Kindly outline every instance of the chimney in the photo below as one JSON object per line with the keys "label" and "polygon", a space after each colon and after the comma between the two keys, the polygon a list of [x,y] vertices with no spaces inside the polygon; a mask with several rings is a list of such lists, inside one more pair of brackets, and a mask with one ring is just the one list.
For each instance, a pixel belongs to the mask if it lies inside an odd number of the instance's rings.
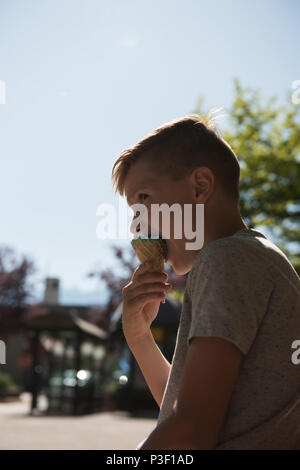
{"label": "chimney", "polygon": [[52,305],[58,305],[59,289],[59,279],[57,278],[46,278],[46,284],[43,303],[45,304]]}

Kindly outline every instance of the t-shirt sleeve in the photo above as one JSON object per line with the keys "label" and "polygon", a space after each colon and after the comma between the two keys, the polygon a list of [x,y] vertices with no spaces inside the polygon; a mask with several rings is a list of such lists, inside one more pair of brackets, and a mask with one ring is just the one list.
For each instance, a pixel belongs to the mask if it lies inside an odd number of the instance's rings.
{"label": "t-shirt sleeve", "polygon": [[188,344],[193,337],[210,336],[223,338],[235,344],[244,355],[248,353],[255,339],[261,323],[268,308],[268,304],[273,287],[271,279],[268,275],[268,267],[257,253],[249,252],[243,244],[235,243],[222,245],[221,243],[213,245],[202,254],[196,258],[195,263],[192,268],[189,286],[189,294],[191,301],[191,322],[188,337]]}

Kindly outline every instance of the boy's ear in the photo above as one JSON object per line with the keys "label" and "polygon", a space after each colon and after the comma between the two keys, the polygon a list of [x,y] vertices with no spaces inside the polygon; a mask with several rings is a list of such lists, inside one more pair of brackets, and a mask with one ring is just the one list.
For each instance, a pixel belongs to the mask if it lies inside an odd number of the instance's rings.
{"label": "boy's ear", "polygon": [[214,175],[212,171],[207,167],[199,167],[195,168],[191,175],[191,182],[193,186],[193,193],[197,199],[199,196],[203,196],[203,202],[207,199],[213,190],[215,181],[214,180]]}

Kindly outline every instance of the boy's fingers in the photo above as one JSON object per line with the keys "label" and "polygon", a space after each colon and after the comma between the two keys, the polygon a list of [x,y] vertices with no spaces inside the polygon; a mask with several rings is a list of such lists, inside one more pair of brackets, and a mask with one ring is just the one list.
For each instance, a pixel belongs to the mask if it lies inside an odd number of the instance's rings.
{"label": "boy's fingers", "polygon": [[142,309],[147,303],[155,301],[163,301],[165,298],[165,293],[163,292],[157,293],[159,292],[154,292],[150,293],[145,293],[140,295],[136,297],[134,297],[128,300],[127,304],[136,308],[138,308]]}
{"label": "boy's fingers", "polygon": [[135,270],[132,277],[132,280],[134,280],[139,276],[145,272],[147,272],[150,268],[152,263],[150,260],[139,265]]}
{"label": "boy's fingers", "polygon": [[165,284],[161,282],[153,282],[151,283],[146,283],[137,287],[133,288],[128,288],[126,297],[128,301],[132,299],[141,295],[150,293],[154,292],[158,293],[163,292],[167,292],[172,287],[171,284],[167,283]]}

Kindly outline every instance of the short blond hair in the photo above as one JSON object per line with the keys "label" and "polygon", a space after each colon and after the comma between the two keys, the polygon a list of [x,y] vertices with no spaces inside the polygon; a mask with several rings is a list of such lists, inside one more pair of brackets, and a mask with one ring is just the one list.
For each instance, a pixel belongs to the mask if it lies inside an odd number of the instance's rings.
{"label": "short blond hair", "polygon": [[205,166],[211,169],[216,179],[227,194],[235,200],[239,200],[239,189],[240,167],[237,157],[229,145],[220,135],[217,129],[213,118],[206,120],[194,115],[190,115],[169,122],[157,128],[135,145],[123,151],[114,163],[112,170],[112,184],[119,193],[123,197],[126,176],[130,168],[141,156],[151,159],[154,171],[161,175],[168,175],[174,182],[184,178],[199,166]]}

